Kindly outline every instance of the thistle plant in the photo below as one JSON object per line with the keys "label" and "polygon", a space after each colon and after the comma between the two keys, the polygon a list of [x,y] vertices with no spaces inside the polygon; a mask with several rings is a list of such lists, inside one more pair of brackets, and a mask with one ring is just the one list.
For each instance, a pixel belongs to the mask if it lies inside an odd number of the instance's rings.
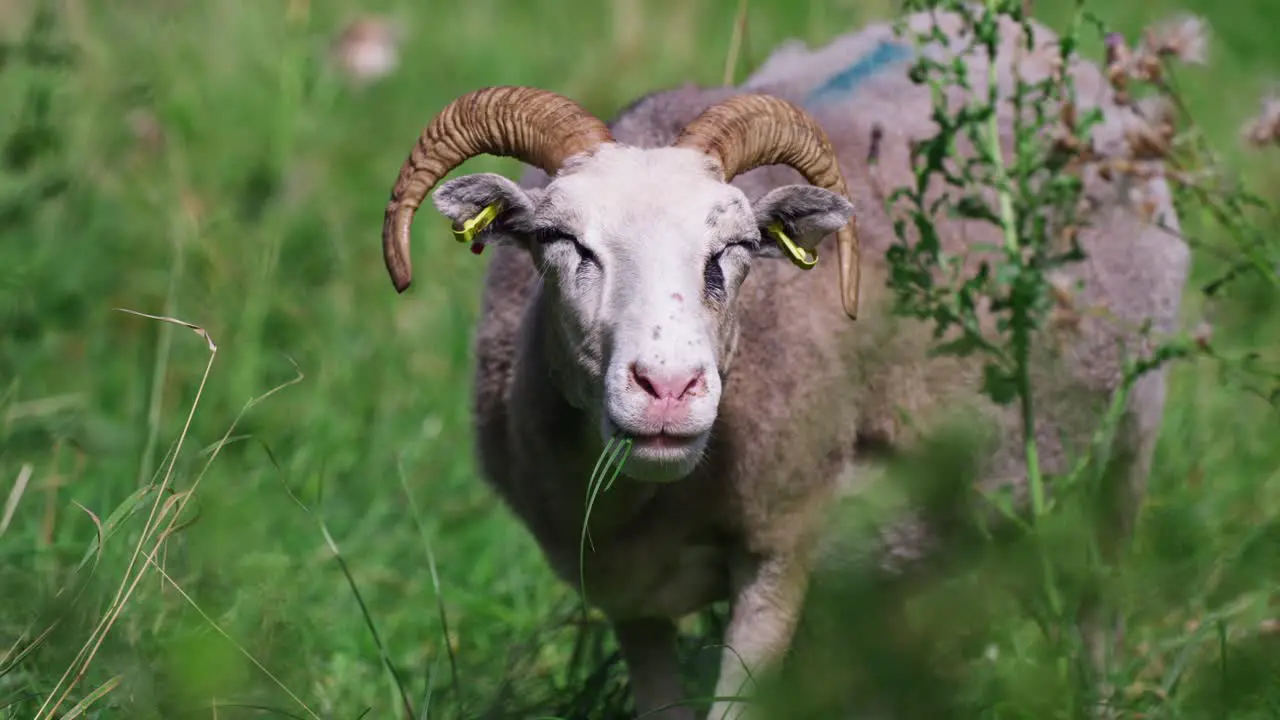
{"label": "thistle plant", "polygon": [[[1120,33],[1109,33],[1080,1],[1055,46],[1056,61],[1044,79],[1028,80],[1015,71],[1012,90],[998,92],[996,52],[1009,53],[1008,28],[1018,26],[1029,51],[1036,40],[1028,6],[1021,0],[986,0],[983,5],[957,0],[906,0],[903,12],[949,12],[959,17],[964,30],[913,32],[900,23],[897,30],[922,48],[933,43],[955,50],[944,59],[921,51],[910,71],[912,82],[930,89],[935,134],[911,146],[914,182],[884,198],[898,238],[887,254],[896,313],[933,324],[936,354],[984,357],[983,391],[994,403],[1019,407],[1028,496],[1024,508],[993,494],[987,497],[1035,547],[1041,574],[1035,596],[1023,599],[1055,656],[1062,683],[1085,690],[1081,708],[1107,701],[1117,677],[1092,677],[1083,661],[1086,648],[1068,628],[1107,575],[1110,559],[1095,546],[1085,552],[1089,567],[1064,569],[1040,529],[1070,505],[1102,498],[1105,469],[1130,391],[1142,376],[1173,361],[1201,357],[1217,363],[1224,372],[1273,402],[1280,396],[1280,376],[1257,351],[1230,353],[1215,347],[1205,324],[1183,332],[1159,334],[1150,324],[1133,329],[1147,350],[1126,360],[1123,382],[1103,413],[1093,439],[1065,471],[1050,477],[1041,464],[1031,379],[1037,346],[1052,329],[1081,320],[1072,300],[1079,289],[1063,286],[1057,272],[1087,259],[1079,239],[1092,203],[1085,190],[1086,170],[1109,180],[1125,176],[1144,181],[1158,164],[1171,185],[1176,208],[1199,232],[1216,231],[1232,242],[1207,245],[1183,230],[1184,238],[1195,251],[1207,248],[1223,261],[1222,273],[1201,288],[1208,298],[1247,276],[1276,288],[1280,247],[1266,229],[1275,216],[1268,204],[1227,178],[1177,88],[1177,64],[1206,62],[1205,27],[1197,17],[1183,16],[1149,29],[1133,48]],[[1104,73],[1125,119],[1125,154],[1099,154],[1092,136],[1104,118],[1099,109],[1082,109],[1070,72],[1088,31],[1098,32],[1106,53]],[[975,248],[980,258],[953,254],[944,249],[939,222],[946,217],[987,223],[999,230],[1000,246]],[[1244,135],[1255,145],[1280,144],[1280,101],[1269,99]],[[990,57],[980,79],[965,57]],[[967,156],[955,152],[960,144],[974,148]],[[1006,133],[1012,152],[1003,149],[1001,133]],[[1069,583],[1065,575],[1083,576],[1083,582]],[[1141,206],[1152,220],[1156,208]],[[957,37],[969,47],[956,49]]]}

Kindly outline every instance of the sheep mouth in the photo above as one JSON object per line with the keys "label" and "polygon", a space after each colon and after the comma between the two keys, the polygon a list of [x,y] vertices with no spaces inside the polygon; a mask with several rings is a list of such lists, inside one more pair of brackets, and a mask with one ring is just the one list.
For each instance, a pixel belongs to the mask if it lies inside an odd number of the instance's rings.
{"label": "sheep mouth", "polygon": [[607,434],[630,441],[632,457],[638,455],[643,458],[662,460],[680,460],[691,451],[697,450],[706,439],[706,432],[676,432],[663,428],[656,431],[628,428],[609,418],[606,424]]}
{"label": "sheep mouth", "polygon": [[633,449],[678,450],[688,449],[701,441],[703,435],[697,434],[678,434],[662,431],[651,434],[627,434],[623,436],[631,440]]}
{"label": "sheep mouth", "polygon": [[640,431],[622,426],[607,416],[603,423],[604,437],[628,440],[630,444],[621,472],[632,480],[643,482],[664,484],[679,481],[688,475],[701,462],[710,435],[709,431],[697,433],[675,432],[665,428]]}

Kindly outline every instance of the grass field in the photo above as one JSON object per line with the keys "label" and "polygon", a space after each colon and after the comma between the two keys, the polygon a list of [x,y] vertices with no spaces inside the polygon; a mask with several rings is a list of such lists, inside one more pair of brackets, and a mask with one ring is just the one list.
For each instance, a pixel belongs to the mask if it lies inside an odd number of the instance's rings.
{"label": "grass field", "polygon": [[[141,486],[166,474],[168,452],[184,437],[171,482],[181,492],[199,484],[162,561],[138,586],[62,712],[104,684],[109,689],[84,718],[399,717],[400,684],[422,717],[618,717],[627,704],[609,642],[599,631],[580,636],[571,589],[554,581],[528,536],[476,477],[469,430],[469,335],[484,261],[456,248],[438,215],[424,213],[414,248],[418,281],[404,297],[393,292],[376,248],[387,192],[420,125],[449,99],[485,84],[533,84],[564,92],[606,117],[642,92],[687,81],[721,83],[738,0],[473,0],[451,3],[241,0],[111,3],[65,0],[45,46],[25,46],[24,2],[0,5],[0,32],[10,44],[0,63],[0,233],[0,501],[11,500],[0,515],[0,656],[39,637],[35,651],[0,669],[0,718],[32,718],[102,618],[124,577],[151,502],[115,527],[109,517]],[[1280,427],[1274,409],[1201,363],[1179,366],[1128,588],[1131,697],[1148,717],[1280,718]],[[853,604],[820,613],[797,651],[803,689],[790,717],[834,717],[849,684],[907,702],[917,717],[1054,717],[1066,695],[1037,651],[1033,628],[974,576],[935,591],[922,607],[946,608],[903,642],[873,638],[876,621]],[[1231,166],[1278,201],[1280,156],[1244,149],[1237,132],[1280,65],[1273,0],[1097,2],[1097,14],[1128,34],[1180,7],[1201,13],[1213,29],[1210,66],[1180,78],[1194,111]],[[893,10],[886,0],[751,0],[739,78],[787,37],[819,43]],[[349,19],[364,11],[388,12],[406,28],[401,66],[368,87],[346,84],[325,63],[327,44]],[[1277,356],[1280,322],[1274,291],[1258,286],[1211,307],[1216,341]],[[206,384],[209,345],[185,328],[122,313],[113,308],[177,317],[206,328],[218,347]],[[705,695],[716,654],[690,638],[691,677]],[[77,568],[84,557],[95,570],[77,602],[68,600]],[[463,169],[517,173],[517,164],[483,157]],[[1186,306],[1190,325],[1207,309],[1193,287]],[[64,44],[75,48],[66,66],[32,63],[59,55]],[[1058,1],[1036,5],[1050,22],[1066,16]],[[387,672],[369,619],[401,678]],[[833,581],[827,604],[854,602]],[[1206,255],[1197,259],[1197,280],[1216,269]],[[96,554],[97,520],[112,530]],[[243,413],[246,402],[300,377]],[[229,428],[232,441],[203,469]]]}

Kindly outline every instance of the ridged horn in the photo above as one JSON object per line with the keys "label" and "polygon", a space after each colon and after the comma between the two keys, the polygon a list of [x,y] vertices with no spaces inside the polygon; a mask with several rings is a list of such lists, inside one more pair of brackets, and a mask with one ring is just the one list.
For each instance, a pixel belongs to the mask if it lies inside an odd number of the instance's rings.
{"label": "ridged horn", "polygon": [[512,157],[554,175],[570,157],[589,151],[613,138],[606,125],[573,100],[553,92],[531,87],[503,86],[475,90],[452,101],[427,123],[409,156],[403,164],[386,208],[382,233],[384,260],[396,290],[401,293],[411,284],[410,229],[416,211],[428,193],[441,178],[470,158],[483,154]]}
{"label": "ridged horn", "polygon": [[[830,190],[850,199],[847,187],[829,138],[813,117],[792,103],[773,96],[750,94],[736,96],[708,108],[684,128],[673,144],[705,152],[719,164],[726,183],[743,173],[761,166],[777,164],[788,165],[804,176],[809,183]],[[836,233],[842,302],[846,313],[851,319],[857,319],[860,278],[860,245],[856,230],[856,218],[851,218],[850,222]]]}

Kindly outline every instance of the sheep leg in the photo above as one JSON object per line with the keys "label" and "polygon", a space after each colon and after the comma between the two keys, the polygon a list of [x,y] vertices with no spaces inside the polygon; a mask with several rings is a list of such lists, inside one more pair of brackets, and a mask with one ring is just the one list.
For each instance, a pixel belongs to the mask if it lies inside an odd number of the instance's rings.
{"label": "sheep leg", "polygon": [[[1118,561],[1133,530],[1150,460],[1150,452],[1135,453],[1129,448],[1119,448],[1121,455],[1113,460],[1110,476],[1103,481],[1115,485],[1106,489],[1120,496],[1108,498],[1110,505],[1104,508],[1102,517],[1103,527],[1097,532],[1102,561],[1110,565]],[[1114,655],[1123,646],[1124,622],[1123,615],[1093,591],[1082,599],[1075,621],[1086,655],[1087,667],[1092,674],[1101,701],[1092,716],[1100,720],[1114,717],[1110,699],[1115,690],[1108,679]]]}
{"label": "sheep leg", "polygon": [[[787,651],[793,636],[807,589],[807,565],[794,555],[777,555],[752,563],[741,572],[735,572],[732,616],[727,629],[719,676],[715,691],[716,698],[747,696],[753,676],[776,665]],[[706,720],[743,720],[749,713],[742,701],[716,700]]]}
{"label": "sheep leg", "polygon": [[641,618],[613,622],[613,627],[624,661],[627,666],[637,714],[649,720],[695,720],[692,708],[674,705],[685,700],[680,680],[676,642],[676,627],[671,620],[664,618]]}
{"label": "sheep leg", "polygon": [[[1131,395],[1130,406],[1118,429],[1113,453],[1103,480],[1098,539],[1100,553],[1104,562],[1111,566],[1121,560],[1133,536],[1145,496],[1165,403],[1166,389],[1166,370],[1160,369],[1144,376],[1136,382]],[[1113,654],[1122,648],[1125,628],[1122,614],[1095,594],[1086,597],[1077,616],[1076,625],[1088,655],[1088,662],[1104,699],[1114,691],[1107,681]],[[1096,718],[1114,716],[1107,699],[1095,714]]]}

